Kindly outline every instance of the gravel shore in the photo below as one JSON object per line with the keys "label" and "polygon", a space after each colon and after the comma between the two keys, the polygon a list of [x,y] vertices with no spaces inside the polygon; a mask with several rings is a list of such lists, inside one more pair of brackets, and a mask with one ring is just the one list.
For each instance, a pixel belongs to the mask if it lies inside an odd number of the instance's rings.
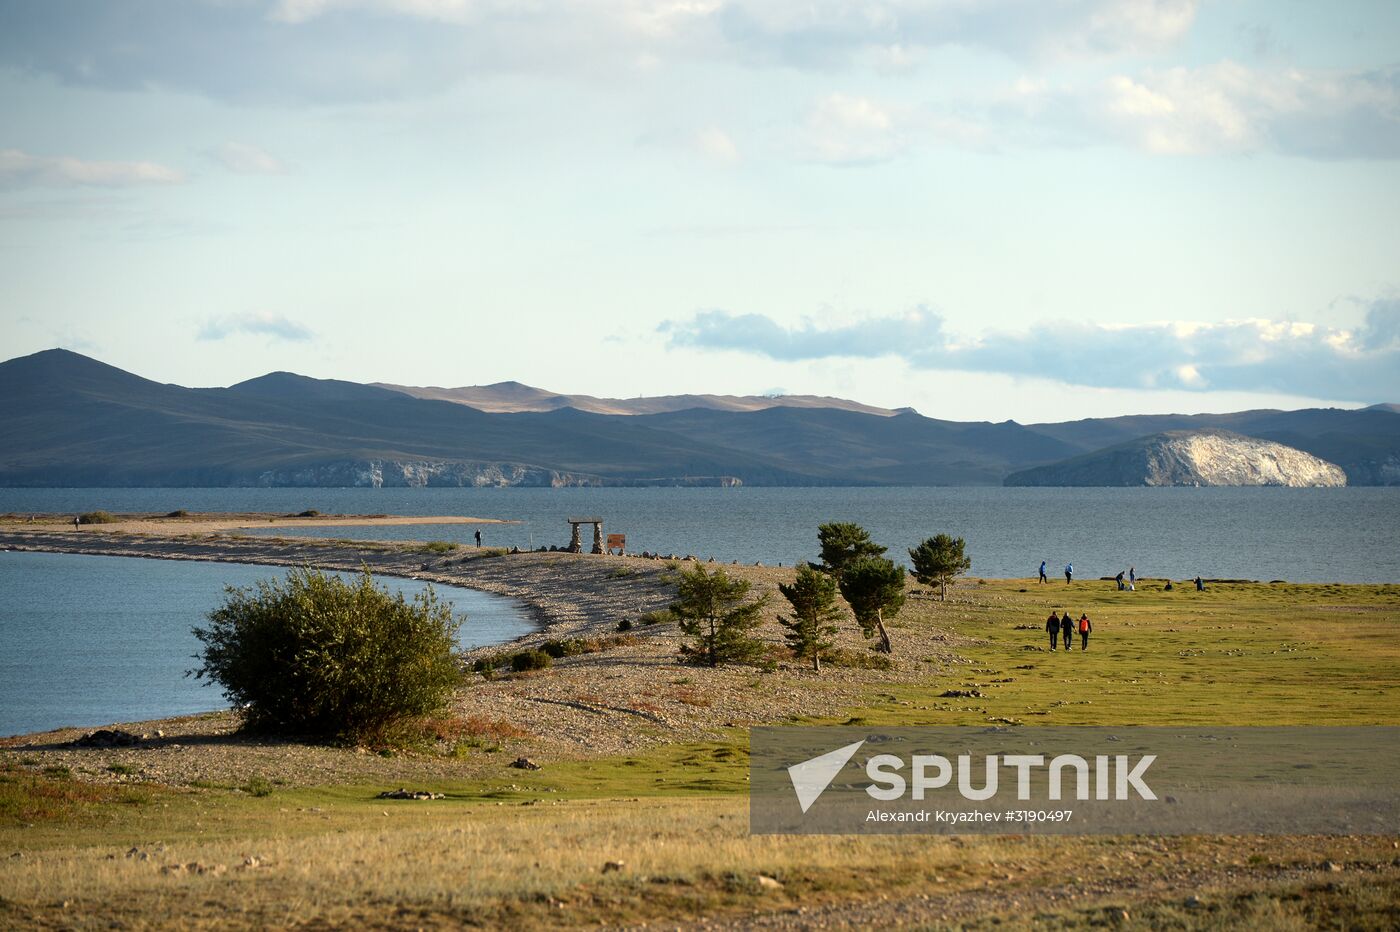
{"label": "gravel shore", "polygon": [[[659,743],[702,741],[725,729],[801,718],[834,716],[868,696],[878,684],[930,679],[959,665],[955,640],[944,632],[924,627],[901,630],[896,664],[890,671],[828,666],[818,677],[806,665],[786,658],[776,614],[785,604],[775,586],[791,578],[791,568],[724,565],[769,598],[760,635],[771,644],[771,669],[748,666],[705,668],[679,663],[680,635],[673,624],[639,625],[642,614],[666,607],[674,597],[673,571],[663,560],[561,553],[506,554],[462,548],[440,554],[414,544],[252,537],[215,533],[196,536],[83,530],[0,528],[0,547],[9,549],[357,570],[474,588],[515,598],[530,608],[541,627],[508,647],[480,648],[465,659],[570,638],[588,640],[597,651],[558,659],[549,670],[487,678],[475,673],[457,694],[438,749],[386,757],[363,750],[254,739],[237,734],[237,716],[228,712],[122,726],[147,738],[131,748],[78,748],[67,744],[86,732],[67,729],[5,740],[3,756],[45,766],[67,766],[94,779],[238,785],[255,775],[298,785],[473,778],[502,773],[503,766],[521,755],[544,761],[624,754]],[[851,625],[845,625],[839,646],[859,655],[870,650]],[[482,749],[461,756],[443,753],[465,736]],[[619,634],[619,622],[631,622],[631,631]]]}

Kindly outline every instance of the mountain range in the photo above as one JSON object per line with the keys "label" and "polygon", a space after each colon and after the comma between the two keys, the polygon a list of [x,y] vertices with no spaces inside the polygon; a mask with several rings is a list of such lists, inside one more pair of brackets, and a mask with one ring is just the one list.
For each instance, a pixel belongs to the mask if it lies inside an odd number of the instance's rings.
{"label": "mountain range", "polygon": [[1218,415],[1149,415],[1044,424],[957,422],[815,396],[676,396],[630,399],[560,395],[516,383],[457,389],[433,389],[317,379],[279,371],[225,388],[191,388],[155,382],[67,350],[50,350],[0,363],[0,486],[710,485],[1000,485],[1009,475],[1168,431],[1220,429],[1297,448],[1343,467],[1350,485],[1400,484],[1400,413],[1384,404],[1361,410],[1250,411]]}

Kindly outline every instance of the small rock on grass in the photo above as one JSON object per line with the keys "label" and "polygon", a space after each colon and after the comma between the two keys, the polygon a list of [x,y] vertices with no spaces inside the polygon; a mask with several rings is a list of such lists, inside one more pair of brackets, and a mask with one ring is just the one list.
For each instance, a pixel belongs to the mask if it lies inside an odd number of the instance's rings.
{"label": "small rock on grass", "polygon": [[626,865],[625,861],[615,860],[604,862],[602,869],[603,874],[622,871]]}
{"label": "small rock on grass", "polygon": [[508,766],[513,768],[527,770],[538,770],[542,769],[540,764],[527,757],[519,757]]}
{"label": "small rock on grass", "polygon": [[761,889],[774,890],[782,889],[785,885],[774,877],[760,874],[756,877],[758,885]]}

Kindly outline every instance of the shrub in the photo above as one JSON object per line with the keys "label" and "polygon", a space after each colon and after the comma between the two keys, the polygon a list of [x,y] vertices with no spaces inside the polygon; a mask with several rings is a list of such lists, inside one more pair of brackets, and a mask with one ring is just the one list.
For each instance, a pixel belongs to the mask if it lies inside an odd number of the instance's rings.
{"label": "shrub", "polygon": [[640,624],[649,626],[659,624],[672,623],[676,621],[676,616],[668,609],[650,611],[642,615],[638,620]]}
{"label": "shrub", "polygon": [[320,516],[321,514],[317,509],[309,509],[290,516],[293,517],[300,517],[307,518]]}
{"label": "shrub", "polygon": [[633,626],[633,622],[629,619],[624,618],[617,623],[616,628],[617,632],[626,632],[631,630]]}
{"label": "shrub", "polygon": [[225,694],[240,710],[248,730],[303,734],[355,742],[379,740],[407,721],[440,710],[461,678],[453,653],[457,626],[448,603],[441,602],[430,588],[409,601],[376,585],[367,571],[354,584],[307,567],[290,571],[284,580],[263,581],[248,589],[228,588],[226,602],[208,615],[209,627],[193,629],[201,644],[201,666],[191,674],[222,686]]}
{"label": "shrub", "polygon": [[510,665],[513,672],[523,672],[550,668],[553,662],[551,656],[543,650],[525,650],[512,655]]}
{"label": "shrub", "polygon": [[78,521],[82,524],[102,524],[115,523],[120,519],[106,511],[100,510],[81,514]]}
{"label": "shrub", "polygon": [[541,650],[552,658],[557,659],[573,656],[584,653],[584,645],[578,639],[566,639],[562,640],[550,640],[541,645]]}
{"label": "shrub", "polygon": [[177,509],[166,514],[165,517],[170,518],[181,518],[189,516],[189,512],[184,509]]}
{"label": "shrub", "polygon": [[421,550],[428,552],[438,553],[442,553],[454,551],[460,546],[456,543],[445,541],[432,541],[422,545]]}
{"label": "shrub", "polygon": [[254,797],[266,797],[271,795],[273,791],[272,784],[264,777],[259,775],[255,775],[248,780],[242,787],[243,791]]}

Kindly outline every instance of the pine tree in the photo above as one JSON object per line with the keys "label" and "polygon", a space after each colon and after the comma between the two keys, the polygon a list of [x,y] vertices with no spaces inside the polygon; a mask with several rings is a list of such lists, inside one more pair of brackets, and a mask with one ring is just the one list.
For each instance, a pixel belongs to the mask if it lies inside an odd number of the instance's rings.
{"label": "pine tree", "polygon": [[819,526],[818,531],[821,564],[817,568],[839,581],[846,567],[855,560],[867,557],[881,557],[888,549],[872,542],[868,532],[858,524],[846,522],[828,522]]}
{"label": "pine tree", "polygon": [[814,671],[819,673],[822,654],[830,651],[835,644],[831,639],[838,630],[833,622],[842,615],[836,603],[837,585],[833,578],[804,565],[798,569],[795,582],[791,585],[779,583],[779,590],[791,605],[793,613],[791,618],[780,617],[779,621],[787,630],[786,641],[798,658],[808,658],[813,662]]}
{"label": "pine tree", "polygon": [[949,581],[968,571],[971,566],[971,559],[965,555],[965,541],[961,538],[953,538],[945,534],[939,534],[925,540],[915,548],[909,550],[915,579],[929,587],[936,583],[940,586],[941,600],[946,600],[946,588]]}
{"label": "pine tree", "polygon": [[889,636],[884,624],[885,616],[893,617],[904,604],[905,569],[885,557],[869,556],[855,560],[846,566],[839,581],[840,591],[850,607],[865,637],[869,638],[878,633],[883,651],[888,653],[892,650]]}
{"label": "pine tree", "polygon": [[697,639],[694,643],[684,644],[681,650],[682,658],[715,666],[721,663],[753,661],[761,654],[764,644],[750,634],[761,621],[761,613],[767,597],[746,601],[752,584],[746,580],[729,578],[721,567],[709,574],[702,563],[679,575],[678,598],[671,608],[683,633]]}

